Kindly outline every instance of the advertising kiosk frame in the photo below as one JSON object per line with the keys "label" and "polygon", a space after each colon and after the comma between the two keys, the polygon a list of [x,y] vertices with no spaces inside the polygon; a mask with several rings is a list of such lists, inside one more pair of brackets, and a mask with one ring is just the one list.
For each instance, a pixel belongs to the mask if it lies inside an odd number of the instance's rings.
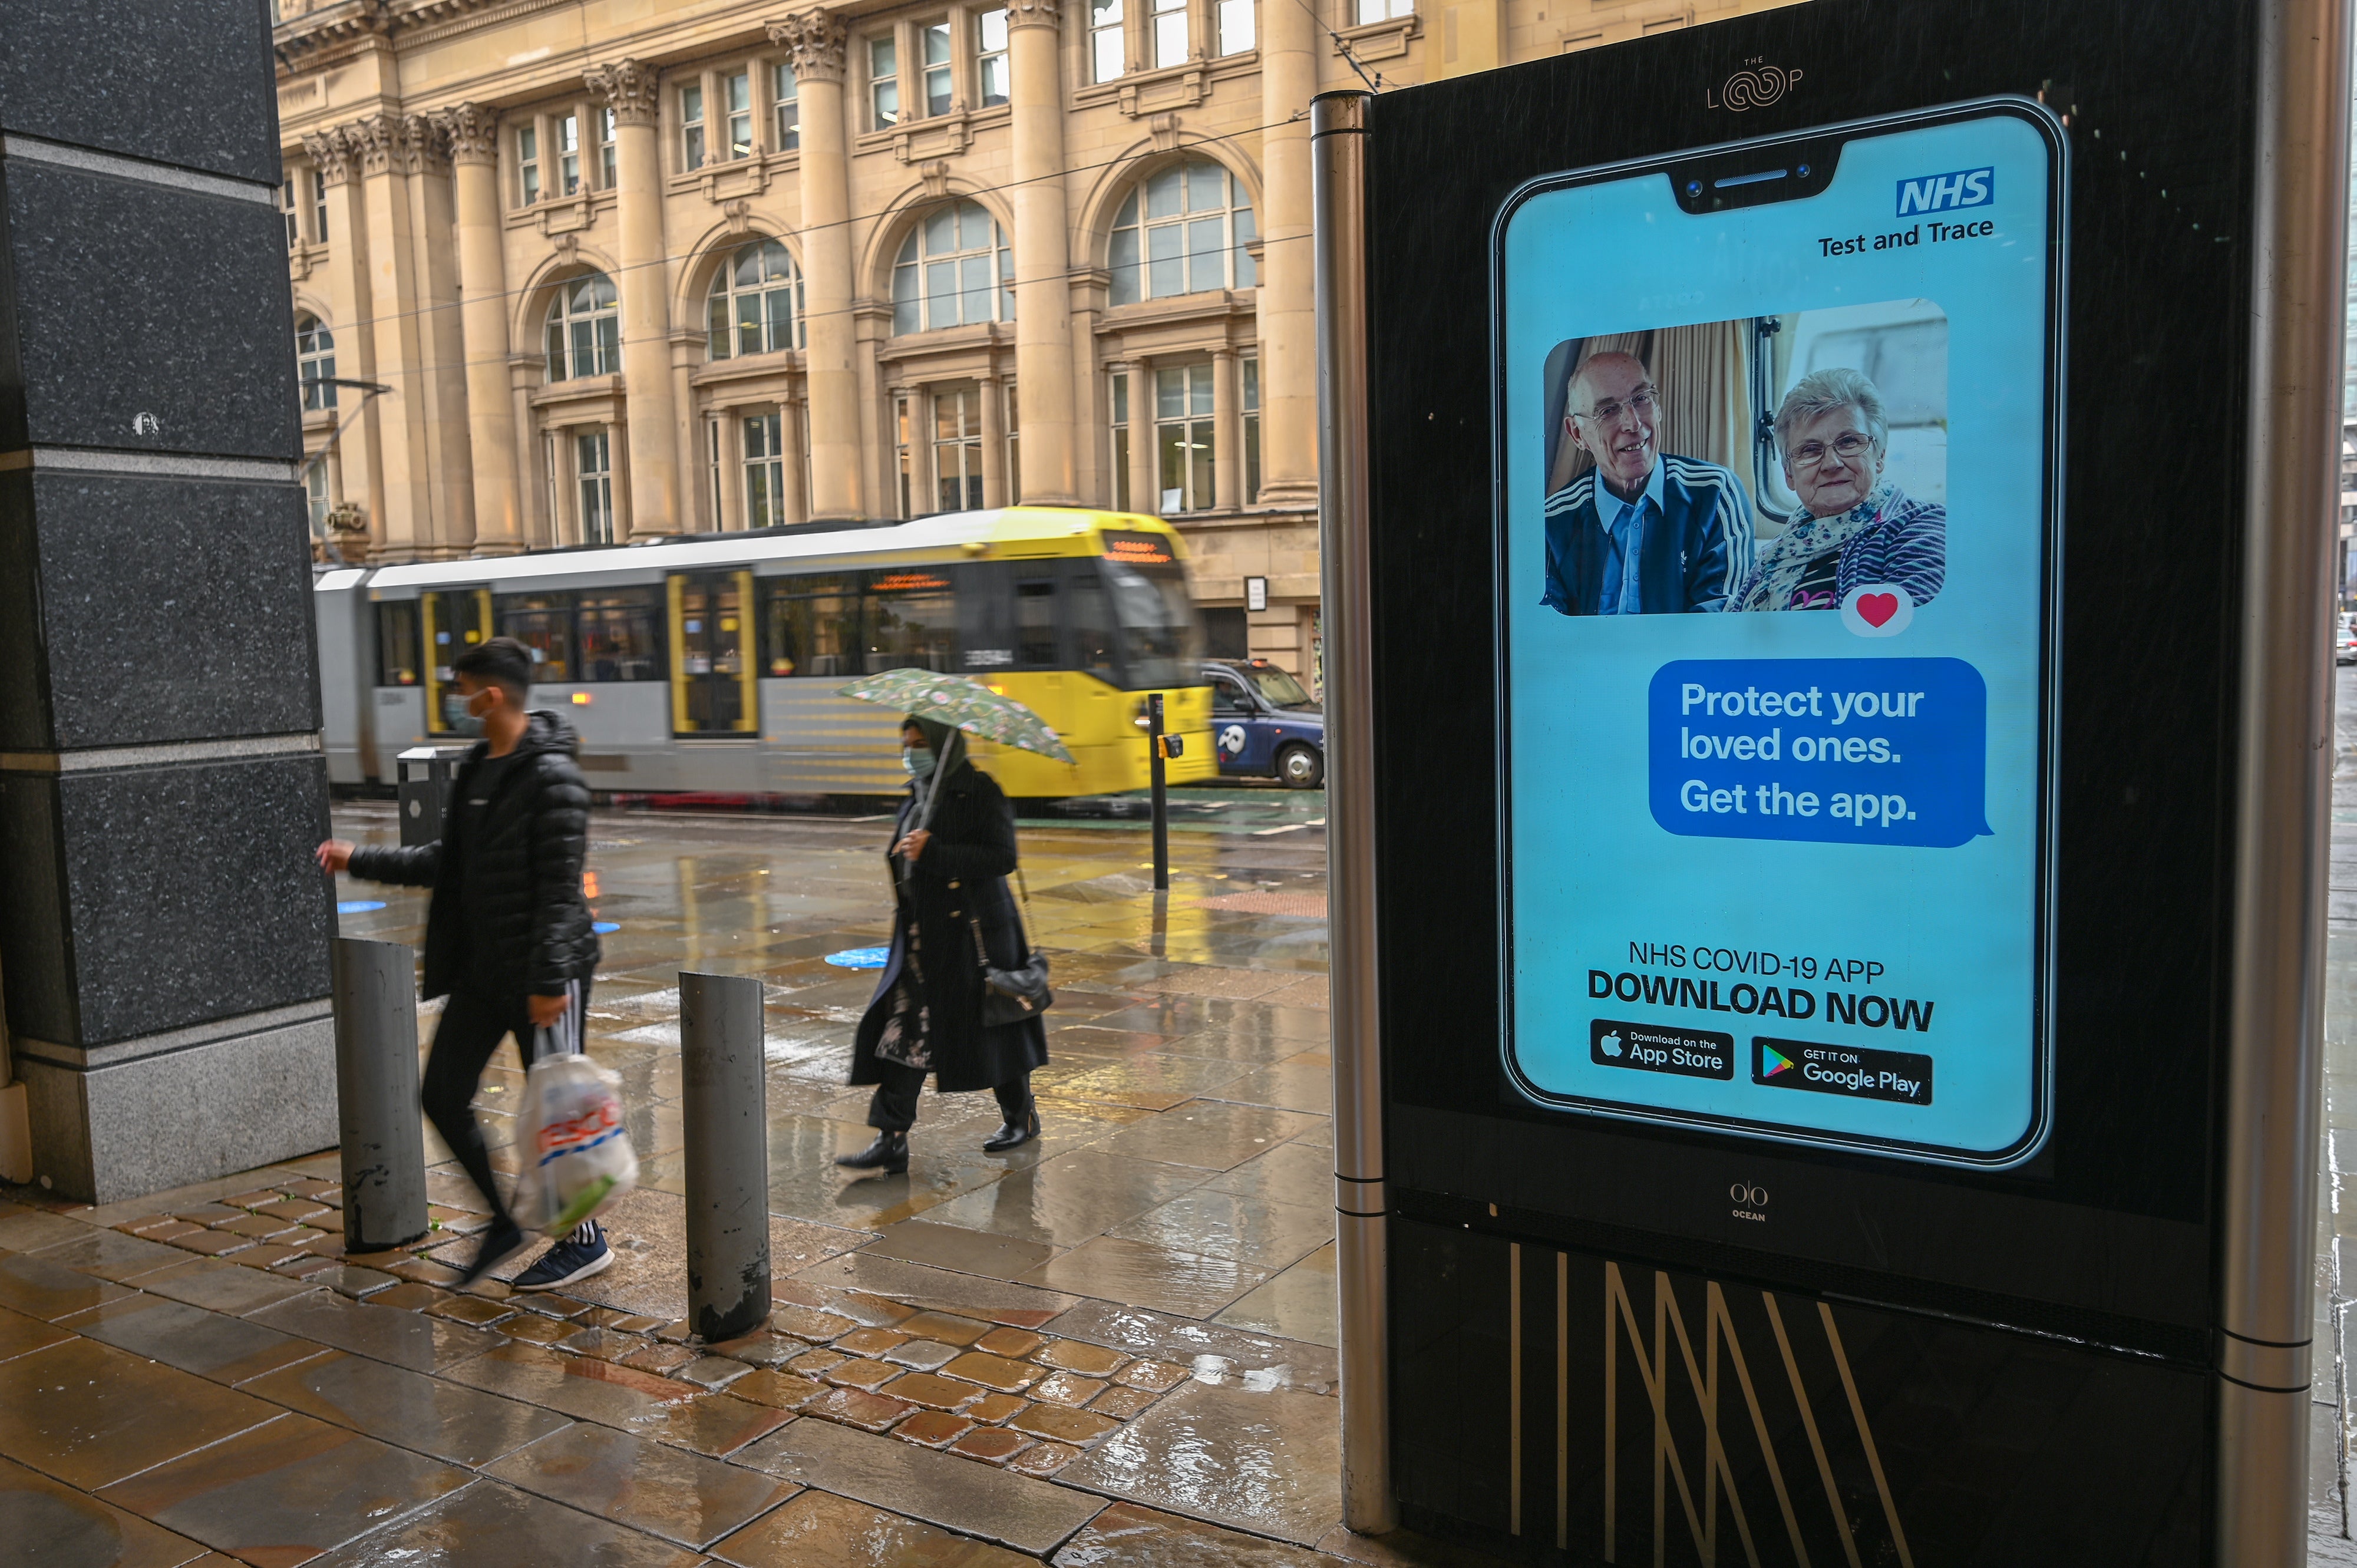
{"label": "advertising kiosk frame", "polygon": [[[1320,98],[1314,112],[1346,1520],[1379,1532],[1399,1520],[1534,1563],[2293,1563],[2305,1560],[2329,736],[2330,564],[2348,213],[2347,0],[2265,0],[2243,7],[1827,0],[1383,95]],[[2007,559],[2036,529],[1991,481],[2008,456],[2005,381],[1981,353],[2004,316],[1787,278],[1789,305],[1749,291],[1765,240],[1697,226],[1683,250],[1636,233],[1634,207],[1566,209],[1525,297],[1501,283],[1499,222],[1515,192],[1613,165],[1663,174],[1652,211],[1706,220],[1765,199],[1830,211],[1890,169],[1737,166],[1728,151],[1988,101],[2048,118],[2063,153],[2050,566],[2052,748],[2029,806],[2004,737],[2040,732],[1996,635]],[[1982,665],[1989,808],[1981,833],[1923,832],[1905,848],[1826,842],[1824,824],[1725,850],[1728,876],[1694,875],[1658,792],[1663,717],[1632,675],[1682,660],[1869,657]],[[1655,929],[1627,929],[1631,955],[1516,976],[1508,889],[1535,877],[1600,929],[1647,865],[1684,878],[1698,940],[1786,907],[1741,889],[1830,867],[1889,893],[1891,950],[1940,984],[1920,1036],[1869,1038],[1810,997],[1810,1024],[1732,1016],[1728,991],[1644,989]],[[1846,513],[1792,506],[1792,458],[1823,358],[1763,344],[1777,331],[1881,322],[1875,376],[1942,391],[1935,426],[1954,461],[1943,474],[1947,578],[1901,551],[1835,568],[1756,572],[1760,552]],[[2003,1122],[1938,1123],[1946,1143],[1782,1136],[1773,1062],[1820,1050],[1826,1094],[1883,1076],[1882,1104],[1803,1107],[1824,1124],[1932,1127],[1951,1083],[2002,1099],[2033,1069],[2051,1085],[2036,1130],[1980,1165],[1942,1156]],[[1540,763],[1587,791],[1547,798],[1544,833],[1518,837],[1496,802],[1534,765],[1503,740],[1519,658],[1585,728]],[[2036,940],[2041,1016],[2051,1021],[2035,1068],[2002,1068],[2014,1013],[1971,1009],[2012,920],[2052,919]],[[1716,459],[1691,455],[1705,422],[1664,373],[1752,355],[1751,397]],[[1993,171],[2002,196],[1936,221],[2006,244],[2030,232],[2005,151],[1908,179]],[[1555,1074],[1584,1087],[1548,1101],[1507,1059],[1503,999],[1531,984]],[[1995,872],[1951,886],[2050,822],[2051,860],[2032,899]],[[1641,587],[1594,549],[1637,549],[1644,528],[1687,529]],[[1617,525],[1581,489],[1579,465],[1627,462]],[[1749,608],[1814,609],[1730,626],[1715,599],[1756,587]],[[1979,929],[1936,916],[1986,886],[1995,915]],[[1609,281],[1635,254],[1662,279],[1657,299]],[[1789,900],[1803,940],[1838,875]],[[1542,540],[1550,621],[1524,640]],[[1584,619],[1617,610],[1703,612],[1677,622]]]}

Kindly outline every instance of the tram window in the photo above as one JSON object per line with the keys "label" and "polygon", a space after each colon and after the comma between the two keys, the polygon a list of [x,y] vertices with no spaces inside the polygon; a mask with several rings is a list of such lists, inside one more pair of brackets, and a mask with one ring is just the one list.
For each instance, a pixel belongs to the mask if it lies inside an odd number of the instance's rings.
{"label": "tram window", "polygon": [[378,686],[414,686],[419,683],[421,658],[418,605],[416,601],[387,601],[375,604],[378,639]]}
{"label": "tram window", "polygon": [[1111,559],[1101,562],[1124,640],[1125,665],[1131,688],[1200,683],[1200,636],[1183,570],[1176,564],[1147,565]]}
{"label": "tram window", "polygon": [[1073,562],[1067,584],[1068,614],[1073,639],[1075,667],[1108,682],[1119,682],[1119,673],[1116,660],[1116,636],[1105,589],[1092,562]]}
{"label": "tram window", "polygon": [[764,585],[764,673],[770,678],[806,676],[845,676],[856,673],[858,598],[848,580],[838,576],[808,576],[770,579]]}
{"label": "tram window", "polygon": [[1018,581],[1016,585],[1017,639],[1017,663],[1028,668],[1058,668],[1063,663],[1057,618],[1057,583],[1051,579]]}
{"label": "tram window", "polygon": [[583,594],[579,602],[576,626],[580,679],[588,682],[622,682],[664,679],[665,670],[657,589],[640,587]]}
{"label": "tram window", "polygon": [[534,662],[534,682],[567,682],[574,680],[572,652],[574,638],[572,596],[565,594],[505,596],[496,603],[500,634],[517,639],[531,650]]}
{"label": "tram window", "polygon": [[869,574],[864,597],[862,625],[866,647],[865,670],[869,673],[900,668],[916,668],[940,671],[953,671],[957,637],[956,598],[947,574],[937,568],[909,568]]}

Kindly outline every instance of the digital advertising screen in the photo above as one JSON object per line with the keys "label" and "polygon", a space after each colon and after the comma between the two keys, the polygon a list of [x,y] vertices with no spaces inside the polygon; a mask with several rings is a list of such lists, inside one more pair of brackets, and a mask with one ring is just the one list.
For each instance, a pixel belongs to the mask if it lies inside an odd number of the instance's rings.
{"label": "digital advertising screen", "polygon": [[1533,180],[1503,204],[1493,236],[1498,417],[1503,1064],[1512,1092],[1536,1105],[1988,1168],[2029,1159],[2044,1138],[2050,1101],[2047,994],[2056,628],[2063,134],[2043,107],[2001,98]]}

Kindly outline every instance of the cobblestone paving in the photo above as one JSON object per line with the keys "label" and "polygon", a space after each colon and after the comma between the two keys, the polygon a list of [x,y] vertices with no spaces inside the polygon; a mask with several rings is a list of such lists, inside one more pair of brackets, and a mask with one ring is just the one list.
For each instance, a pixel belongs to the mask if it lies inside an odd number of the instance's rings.
{"label": "cobblestone paving", "polygon": [[[565,1294],[448,1288],[484,1222],[481,1201],[428,1132],[432,1232],[412,1248],[348,1251],[333,1152],[122,1205],[77,1208],[18,1188],[0,1207],[0,1511],[38,1563],[899,1564],[1472,1563],[1407,1535],[1364,1541],[1339,1527],[1321,816],[1278,797],[1229,832],[1182,817],[1170,895],[1152,896],[1136,828],[1112,822],[1024,830],[1031,926],[1053,956],[1058,993],[1038,1145],[991,1157],[977,1147],[997,1119],[988,1096],[925,1096],[906,1176],[854,1178],[830,1163],[867,1142],[864,1091],[845,1088],[851,1029],[873,981],[824,957],[886,938],[879,821],[598,817],[591,858],[593,904],[611,930],[589,1017],[591,1053],[621,1074],[642,1186],[607,1217],[618,1262]],[[773,1315],[765,1329],[720,1345],[686,1332],[677,976],[681,969],[759,975],[767,987]],[[346,934],[416,940],[423,897],[348,882],[339,897],[385,907],[344,917]],[[503,1056],[477,1102],[504,1174],[522,1073]],[[339,832],[388,843],[389,811],[341,810]]]}

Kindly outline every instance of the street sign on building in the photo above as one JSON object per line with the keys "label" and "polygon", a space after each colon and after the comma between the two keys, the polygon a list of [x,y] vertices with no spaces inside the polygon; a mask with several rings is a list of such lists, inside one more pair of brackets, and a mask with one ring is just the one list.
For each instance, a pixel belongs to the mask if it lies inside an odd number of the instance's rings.
{"label": "street sign on building", "polygon": [[2304,1551],[2329,670],[2349,99],[2346,6],[1816,3],[1461,81],[1320,100],[1316,127],[1322,332],[1345,1419],[1353,1523],[1405,1521],[1537,1563],[2281,1563]]}

